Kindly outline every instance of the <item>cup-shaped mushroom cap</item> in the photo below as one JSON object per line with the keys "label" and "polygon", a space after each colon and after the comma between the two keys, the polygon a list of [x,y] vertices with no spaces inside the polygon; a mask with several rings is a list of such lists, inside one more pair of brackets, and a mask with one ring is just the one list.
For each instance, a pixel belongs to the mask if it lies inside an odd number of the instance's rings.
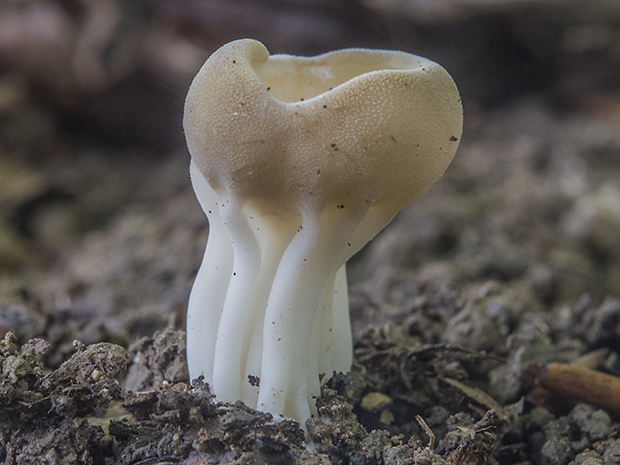
{"label": "cup-shaped mushroom cap", "polygon": [[313,57],[270,55],[264,45],[255,40],[243,39],[224,45],[209,58],[192,83],[186,102],[184,126],[190,152],[200,171],[215,191],[224,195],[248,199],[273,208],[306,212],[318,212],[332,206],[365,212],[370,205],[381,206],[390,218],[433,185],[449,165],[456,151],[462,130],[462,109],[458,91],[450,75],[439,65],[427,59],[404,52],[363,49],[345,49]]}

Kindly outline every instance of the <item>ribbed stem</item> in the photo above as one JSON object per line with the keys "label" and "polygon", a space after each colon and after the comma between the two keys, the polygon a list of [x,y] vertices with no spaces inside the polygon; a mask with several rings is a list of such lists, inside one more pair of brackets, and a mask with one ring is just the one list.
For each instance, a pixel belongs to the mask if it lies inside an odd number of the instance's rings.
{"label": "ribbed stem", "polygon": [[305,217],[300,232],[293,238],[283,258],[275,278],[269,299],[264,325],[263,365],[258,403],[258,409],[298,419],[303,424],[315,411],[313,397],[321,394],[318,369],[322,351],[320,345],[324,329],[324,320],[331,312],[327,307],[326,293],[332,293],[336,274],[343,264],[344,248],[348,246],[346,238],[352,235],[360,218],[342,213],[336,217],[331,212],[320,217],[309,215]]}
{"label": "ribbed stem", "polygon": [[212,383],[213,375],[213,365],[218,328],[228,286],[233,263],[233,249],[228,235],[220,218],[215,193],[193,163],[190,166],[191,179],[199,201],[209,220],[209,235],[203,259],[190,294],[187,312],[187,352],[193,356],[188,356],[188,367],[191,381],[203,374],[207,383]]}

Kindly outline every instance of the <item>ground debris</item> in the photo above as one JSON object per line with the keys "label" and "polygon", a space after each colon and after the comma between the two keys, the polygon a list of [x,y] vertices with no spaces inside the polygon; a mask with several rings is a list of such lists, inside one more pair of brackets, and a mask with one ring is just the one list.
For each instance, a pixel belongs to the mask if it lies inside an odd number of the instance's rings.
{"label": "ground debris", "polygon": [[127,355],[123,348],[114,344],[102,343],[80,347],[76,353],[59,368],[53,371],[43,365],[42,357],[50,345],[45,340],[32,339],[20,348],[14,335],[9,332],[0,343],[0,362],[2,366],[0,377],[0,456],[7,465],[42,463],[83,464],[95,464],[104,463],[103,458],[111,453],[103,428],[81,417],[96,416],[113,401],[121,398],[121,389],[116,377],[123,374],[127,364]]}

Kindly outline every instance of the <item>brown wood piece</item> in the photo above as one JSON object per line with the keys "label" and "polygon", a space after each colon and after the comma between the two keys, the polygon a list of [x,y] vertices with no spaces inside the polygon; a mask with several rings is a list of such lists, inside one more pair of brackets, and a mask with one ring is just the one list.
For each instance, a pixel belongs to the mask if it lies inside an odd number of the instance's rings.
{"label": "brown wood piece", "polygon": [[545,366],[539,366],[531,371],[539,385],[555,393],[575,400],[593,404],[611,413],[620,415],[620,378],[594,370],[577,366],[561,363],[552,363]]}

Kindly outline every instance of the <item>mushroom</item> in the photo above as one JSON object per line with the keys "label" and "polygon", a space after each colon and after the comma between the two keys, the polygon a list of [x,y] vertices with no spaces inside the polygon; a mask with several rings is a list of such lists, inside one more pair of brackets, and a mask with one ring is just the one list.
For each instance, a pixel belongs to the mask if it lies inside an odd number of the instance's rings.
{"label": "mushroom", "polygon": [[319,395],[321,376],[337,371],[348,372],[352,363],[352,345],[344,263],[385,227],[400,210],[429,189],[438,180],[453,159],[462,131],[462,108],[458,91],[450,75],[437,63],[405,52],[363,49],[344,49],[313,57],[273,55],[258,40],[242,39],[226,44],[211,55],[192,82],[185,105],[184,128],[191,157],[190,172],[195,193],[210,223],[206,250],[189,299],[187,321],[187,356],[191,379],[203,375],[220,401],[241,401],[254,408],[300,421],[301,425],[316,412],[315,397]]}

